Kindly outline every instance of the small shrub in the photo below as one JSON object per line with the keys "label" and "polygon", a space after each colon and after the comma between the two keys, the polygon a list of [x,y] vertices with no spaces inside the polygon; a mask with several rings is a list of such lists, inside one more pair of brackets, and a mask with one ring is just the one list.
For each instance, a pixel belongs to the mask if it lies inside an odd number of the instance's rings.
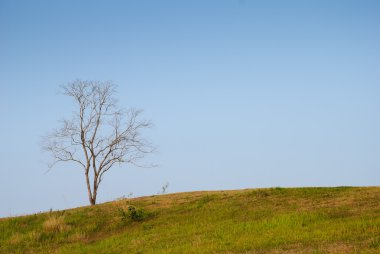
{"label": "small shrub", "polygon": [[119,215],[121,219],[122,222],[135,221],[142,221],[152,216],[154,214],[152,213],[146,212],[146,211],[140,208],[136,208],[135,206],[131,206],[131,205],[127,207],[127,209],[122,208],[118,208]]}
{"label": "small shrub", "polygon": [[129,218],[133,221],[141,221],[149,216],[150,215],[143,210],[144,209],[139,209],[134,206],[129,206],[128,208],[128,212]]}

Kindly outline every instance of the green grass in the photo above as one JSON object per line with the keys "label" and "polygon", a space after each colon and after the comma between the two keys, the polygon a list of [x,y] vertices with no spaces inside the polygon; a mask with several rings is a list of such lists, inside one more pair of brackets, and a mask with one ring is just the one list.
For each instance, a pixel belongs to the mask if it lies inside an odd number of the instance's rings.
{"label": "green grass", "polygon": [[38,214],[20,217],[0,219],[0,253],[226,253],[380,253],[380,187],[357,188],[353,187],[337,187],[335,188],[281,188],[182,193],[127,199],[101,204],[94,207],[83,207],[70,210]]}

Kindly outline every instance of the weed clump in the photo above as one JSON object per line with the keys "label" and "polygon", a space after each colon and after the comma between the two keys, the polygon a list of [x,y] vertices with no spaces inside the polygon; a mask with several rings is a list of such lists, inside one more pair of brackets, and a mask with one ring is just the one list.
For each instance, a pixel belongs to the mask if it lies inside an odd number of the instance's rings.
{"label": "weed clump", "polygon": [[129,206],[128,209],[129,218],[133,221],[142,221],[144,219],[148,217],[148,213],[146,212],[142,209],[137,208],[134,206]]}
{"label": "weed clump", "polygon": [[141,208],[138,208],[134,206],[130,205],[131,206],[128,206],[127,210],[123,209],[124,208],[119,208],[119,213],[122,221],[124,222],[131,221],[135,221],[140,222],[152,216],[152,213],[150,213]]}

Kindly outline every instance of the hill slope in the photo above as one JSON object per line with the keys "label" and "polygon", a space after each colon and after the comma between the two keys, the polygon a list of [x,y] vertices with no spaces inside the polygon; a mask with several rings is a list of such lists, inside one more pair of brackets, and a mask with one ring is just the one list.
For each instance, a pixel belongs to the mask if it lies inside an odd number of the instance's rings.
{"label": "hill slope", "polygon": [[338,187],[336,188],[282,188],[182,193],[127,199],[101,204],[94,207],[85,207],[68,210],[0,220],[0,253],[7,253],[133,253],[380,253],[380,187],[357,188],[351,187]]}

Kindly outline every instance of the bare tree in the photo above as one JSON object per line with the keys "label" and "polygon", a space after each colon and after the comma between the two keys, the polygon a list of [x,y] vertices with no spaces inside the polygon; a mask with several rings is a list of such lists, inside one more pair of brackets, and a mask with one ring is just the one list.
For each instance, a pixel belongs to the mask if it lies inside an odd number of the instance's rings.
{"label": "bare tree", "polygon": [[83,169],[85,177],[90,204],[95,206],[99,186],[103,179],[105,173],[109,171],[115,164],[128,163],[135,164],[147,154],[153,152],[153,146],[141,137],[140,131],[151,126],[150,121],[142,121],[138,119],[141,111],[132,109],[127,110],[123,110],[118,107],[117,102],[114,97],[115,91],[115,86],[112,82],[88,81],[77,80],[66,85],[62,86],[63,94],[70,97],[74,100],[77,109],[73,116],[70,120],[63,120],[60,128],[55,130],[44,137],[42,148],[52,154],[53,162],[49,166],[50,168],[59,162],[73,162]]}

